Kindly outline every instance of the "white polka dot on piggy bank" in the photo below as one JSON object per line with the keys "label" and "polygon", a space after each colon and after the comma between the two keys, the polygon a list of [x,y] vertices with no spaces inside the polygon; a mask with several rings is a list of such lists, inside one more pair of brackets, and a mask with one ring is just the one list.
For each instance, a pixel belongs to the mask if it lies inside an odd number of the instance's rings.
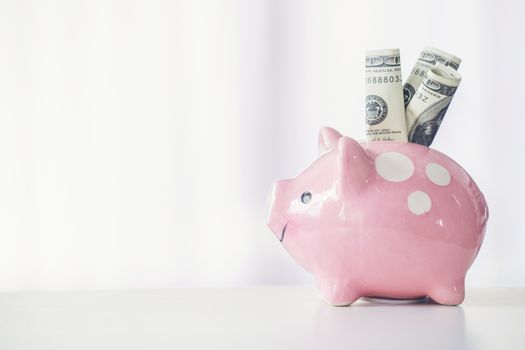
{"label": "white polka dot on piggy bank", "polygon": [[[325,152],[297,177],[276,182],[272,189],[268,220],[268,225],[285,248],[301,266],[313,273],[324,298],[333,305],[349,305],[361,296],[376,296],[389,298],[406,299],[428,296],[442,304],[460,304],[464,297],[464,282],[465,276],[483,241],[488,212],[483,195],[465,170],[445,155],[433,149],[410,143],[384,142],[359,143],[352,139],[342,136],[333,129],[323,128],[319,137],[320,147]],[[300,198],[316,198],[307,202]]]}
{"label": "white polka dot on piggy bank", "polygon": [[399,152],[385,152],[378,155],[375,160],[375,168],[378,174],[383,178],[388,181],[395,182],[399,182],[408,180],[414,173],[414,165],[411,159],[404,154]]}
{"label": "white polka dot on piggy bank", "polygon": [[425,168],[425,172],[429,180],[433,183],[440,186],[445,186],[449,184],[451,179],[450,175],[447,169],[443,166],[437,163],[432,162],[427,164]]}
{"label": "white polka dot on piggy bank", "polygon": [[432,202],[428,194],[422,191],[415,191],[410,193],[407,199],[408,204],[408,208],[412,213],[416,215],[420,215],[426,213],[430,211],[432,206]]}

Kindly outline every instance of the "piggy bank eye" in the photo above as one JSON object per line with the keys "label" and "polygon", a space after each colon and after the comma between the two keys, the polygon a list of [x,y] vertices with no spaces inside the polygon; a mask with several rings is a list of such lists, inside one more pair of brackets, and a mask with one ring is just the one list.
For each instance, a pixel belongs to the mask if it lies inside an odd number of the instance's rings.
{"label": "piggy bank eye", "polygon": [[311,199],[312,196],[310,192],[304,192],[301,196],[301,202],[305,204],[309,203]]}

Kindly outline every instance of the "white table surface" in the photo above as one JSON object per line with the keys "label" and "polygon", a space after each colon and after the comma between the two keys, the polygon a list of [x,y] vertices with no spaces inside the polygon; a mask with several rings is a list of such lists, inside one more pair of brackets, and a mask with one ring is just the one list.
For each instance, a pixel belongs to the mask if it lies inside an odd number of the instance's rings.
{"label": "white table surface", "polygon": [[260,288],[146,290],[124,291],[46,292],[0,292],[0,349],[238,349],[512,349],[525,349],[525,289],[468,289],[466,300],[460,307],[442,306],[434,304],[388,305],[359,301],[351,307],[333,307],[326,304],[313,287],[262,287]]}

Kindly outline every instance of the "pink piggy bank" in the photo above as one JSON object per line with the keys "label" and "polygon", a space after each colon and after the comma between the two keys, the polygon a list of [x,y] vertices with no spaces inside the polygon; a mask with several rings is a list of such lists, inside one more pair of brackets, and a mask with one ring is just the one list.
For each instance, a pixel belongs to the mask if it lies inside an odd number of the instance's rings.
{"label": "pink piggy bank", "polygon": [[268,225],[292,257],[304,268],[313,274],[324,298],[333,305],[349,305],[362,296],[401,299],[410,299],[428,296],[439,304],[456,305],[464,301],[464,282],[466,273],[476,257],[482,243],[488,216],[488,209],[483,195],[466,171],[445,155],[435,150],[414,143],[382,142],[359,143],[330,128],[322,128],[319,139],[321,154],[312,165],[295,178],[275,182],[269,197]]}

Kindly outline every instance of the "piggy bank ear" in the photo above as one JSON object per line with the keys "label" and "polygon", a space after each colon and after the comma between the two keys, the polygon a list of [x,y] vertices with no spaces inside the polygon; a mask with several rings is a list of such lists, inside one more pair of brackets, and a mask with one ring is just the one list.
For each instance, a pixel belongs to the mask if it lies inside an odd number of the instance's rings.
{"label": "piggy bank ear", "polygon": [[319,133],[319,153],[322,153],[326,151],[336,149],[338,140],[343,136],[340,133],[334,129],[329,127],[323,127]]}
{"label": "piggy bank ear", "polygon": [[360,144],[352,138],[346,137],[341,137],[338,142],[337,168],[338,176],[337,186],[340,193],[349,193],[356,192],[366,184],[372,168],[372,162]]}

